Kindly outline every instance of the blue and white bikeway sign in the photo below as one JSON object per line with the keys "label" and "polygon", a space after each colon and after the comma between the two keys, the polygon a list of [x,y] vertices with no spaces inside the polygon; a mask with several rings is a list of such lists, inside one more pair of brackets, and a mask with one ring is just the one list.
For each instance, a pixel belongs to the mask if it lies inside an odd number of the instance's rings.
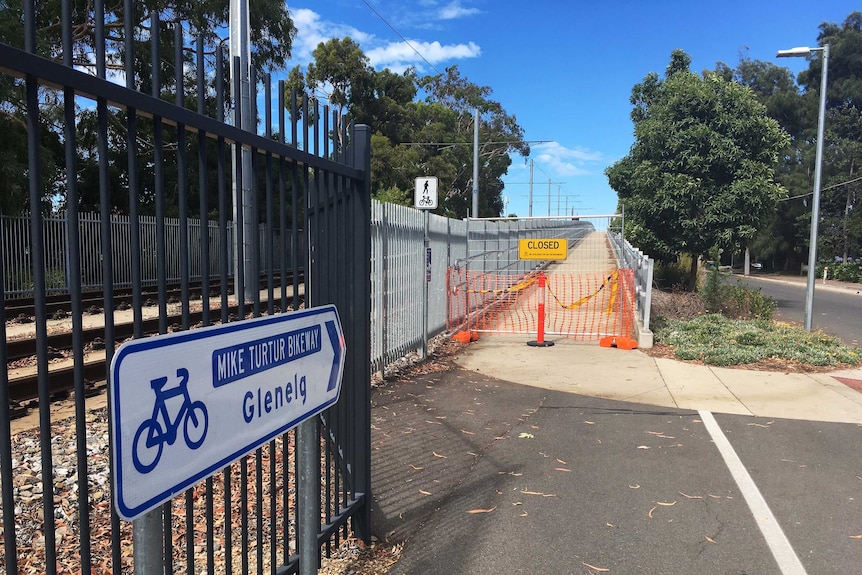
{"label": "blue and white bikeway sign", "polygon": [[279,315],[130,341],[120,347],[111,364],[114,488],[117,511],[122,518],[132,520],[227,466],[232,462],[337,402],[340,394],[346,348],[337,309],[330,305]]}

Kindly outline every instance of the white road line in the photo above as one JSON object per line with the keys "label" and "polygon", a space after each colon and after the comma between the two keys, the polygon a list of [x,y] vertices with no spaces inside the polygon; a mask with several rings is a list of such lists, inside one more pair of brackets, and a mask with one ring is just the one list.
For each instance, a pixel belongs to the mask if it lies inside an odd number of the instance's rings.
{"label": "white road line", "polygon": [[755,520],[763,535],[783,575],[808,575],[786,536],[759,490],[716,421],[711,412],[700,410],[699,414],[754,516]]}

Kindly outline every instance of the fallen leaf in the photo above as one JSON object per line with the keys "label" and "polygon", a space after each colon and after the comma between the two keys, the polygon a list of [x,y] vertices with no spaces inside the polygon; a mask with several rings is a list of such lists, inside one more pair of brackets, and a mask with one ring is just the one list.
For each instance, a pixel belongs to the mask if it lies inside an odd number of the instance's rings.
{"label": "fallen leaf", "polygon": [[586,421],[585,419],[584,423],[588,425],[592,425],[596,423],[592,421]]}
{"label": "fallen leaf", "polygon": [[703,497],[701,496],[694,496],[688,495],[682,492],[677,492],[681,495],[689,499],[703,499]]}
{"label": "fallen leaf", "polygon": [[521,490],[520,493],[530,495],[535,495],[545,497],[556,497],[556,495],[552,494],[547,494],[540,492],[529,491],[525,490]]}
{"label": "fallen leaf", "polygon": [[657,505],[664,506],[672,506],[676,504],[676,501],[672,501],[674,502],[657,502],[656,501]]}
{"label": "fallen leaf", "polygon": [[566,466],[567,462],[562,460],[558,458],[557,457],[556,461],[561,464]]}
{"label": "fallen leaf", "polygon": [[705,540],[714,544],[717,543],[714,540],[707,536],[705,536]]}
{"label": "fallen leaf", "polygon": [[639,484],[635,484],[633,485],[629,485],[629,488],[634,489],[639,489],[640,487],[640,485]]}
{"label": "fallen leaf", "polygon": [[463,429],[459,430],[464,434],[473,435],[476,433],[468,431]]}
{"label": "fallen leaf", "polygon": [[495,506],[489,509],[473,509],[468,511],[468,514],[490,513],[496,510],[497,506]]}
{"label": "fallen leaf", "polygon": [[528,516],[528,511],[527,513],[526,511],[519,515],[522,517],[524,517]]}
{"label": "fallen leaf", "polygon": [[554,469],[557,471],[563,472],[567,472],[571,473],[571,470],[566,468],[558,467]]}
{"label": "fallen leaf", "polygon": [[521,438],[530,438],[530,439],[534,438],[534,435],[529,433],[523,432],[521,432],[518,437]]}
{"label": "fallen leaf", "polygon": [[653,435],[660,436],[664,433],[663,432],[647,431],[646,433]]}
{"label": "fallen leaf", "polygon": [[648,513],[648,516],[651,520],[653,517],[653,513],[657,508],[657,506],[653,506]]}
{"label": "fallen leaf", "polygon": [[649,446],[641,445],[642,446],[638,446],[637,449],[640,449],[647,450],[651,448]]}
{"label": "fallen leaf", "polygon": [[606,568],[602,568],[591,565],[585,562],[581,562],[589,568],[598,572],[609,572],[610,570]]}
{"label": "fallen leaf", "polygon": [[444,455],[438,454],[436,451],[432,451],[433,456],[439,458],[448,458]]}
{"label": "fallen leaf", "polygon": [[858,535],[852,536],[849,536],[849,538],[854,539],[862,539],[862,534]]}
{"label": "fallen leaf", "polygon": [[433,495],[431,493],[420,489],[419,492],[420,493],[427,496]]}
{"label": "fallen leaf", "polygon": [[412,464],[410,464],[410,466],[414,471],[418,471],[424,469],[424,467],[418,466],[416,466]]}

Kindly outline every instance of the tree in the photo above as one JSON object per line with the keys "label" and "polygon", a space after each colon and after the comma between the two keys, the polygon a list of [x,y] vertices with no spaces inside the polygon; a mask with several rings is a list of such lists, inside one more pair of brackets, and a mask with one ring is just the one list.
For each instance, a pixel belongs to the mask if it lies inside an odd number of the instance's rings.
{"label": "tree", "polygon": [[[105,6],[106,62],[108,69],[123,70],[125,55],[125,19],[132,17],[134,33],[136,89],[149,93],[152,89],[151,12],[158,11],[159,21],[161,96],[167,100],[174,101],[174,26],[183,25],[183,41],[189,45],[193,35],[202,34],[210,67],[216,45],[222,41],[220,34],[225,34],[230,3],[213,0],[188,3],[175,0],[144,0],[133,3],[132,15],[125,14],[123,1]],[[0,195],[4,213],[19,213],[26,210],[27,202],[20,199],[21,191],[27,192],[27,147],[19,137],[25,118],[22,79],[0,75],[0,130],[12,136],[0,149],[4,169],[0,170]],[[83,0],[72,0],[72,37],[71,54],[63,51],[60,2],[42,2],[35,4],[36,54],[58,61],[70,59],[74,66],[95,72],[95,15],[93,3]],[[285,4],[277,0],[250,0],[251,59],[258,72],[281,69],[287,61],[296,31]],[[62,120],[63,98],[49,88],[40,88],[40,131],[43,147],[40,157],[42,167],[43,209],[47,212],[65,206],[64,124]],[[86,143],[78,149],[80,209],[97,208],[99,195],[95,146],[95,126],[92,109],[77,108],[78,140]],[[0,11],[0,41],[19,48],[24,48],[23,0],[9,0]],[[110,109],[109,138],[122,148],[111,146],[111,182],[122,182],[122,164],[125,160],[124,127],[119,111]],[[176,190],[170,179],[176,176],[175,154],[166,153],[166,190]],[[128,194],[124,192],[118,194],[112,185],[112,207],[123,213],[128,208]],[[185,83],[188,101],[194,102],[194,71],[189,69],[191,76]],[[150,142],[147,120],[139,122],[140,142]],[[191,63],[194,47],[186,44],[183,51],[186,65]],[[143,202],[142,213],[151,213],[149,204]],[[143,181],[144,195],[152,192]],[[214,112],[213,102],[207,102],[208,111]],[[207,80],[212,81],[213,73],[206,73]],[[198,203],[191,202],[193,213]],[[189,140],[190,149],[197,145]]]}
{"label": "tree", "polygon": [[696,287],[698,257],[707,256],[715,249],[728,250],[750,239],[785,191],[774,179],[779,153],[790,139],[748,88],[714,74],[699,76],[688,70],[689,57],[678,49],[672,55],[664,80],[652,73],[632,89],[632,97],[635,140],[629,154],[606,170],[611,187],[617,191],[626,208],[628,230],[633,232],[635,243],[660,259],[670,260],[685,252],[692,256],[689,280],[690,290]]}
{"label": "tree", "polygon": [[[776,171],[776,179],[796,197],[801,193],[796,191],[808,186],[805,174],[800,171],[800,159],[811,153],[805,136],[810,115],[809,102],[800,91],[790,70],[768,62],[750,59],[743,53],[735,70],[722,62],[718,62],[713,73],[728,81],[734,81],[751,89],[758,100],[765,106],[768,115],[778,121],[781,126],[791,137],[786,148],[780,154],[781,159]],[[755,236],[740,248],[748,247],[754,255],[772,269],[789,270],[805,259],[809,223],[804,216],[806,202],[800,197],[779,202],[776,209],[759,228]]]}
{"label": "tree", "polygon": [[[862,249],[862,237],[859,233],[860,212],[858,198],[858,181],[844,186],[858,178],[862,161],[862,57],[862,12],[856,11],[847,16],[841,25],[824,22],[819,26],[818,45],[830,44],[830,58],[828,69],[826,134],[824,144],[824,165],[821,213],[822,219],[820,253],[828,260],[838,257],[859,256]],[[811,100],[819,100],[822,66],[822,57],[816,56],[810,59],[809,68],[799,73],[799,82],[805,89]],[[811,118],[812,126],[816,125],[816,116]]]}
{"label": "tree", "polygon": [[[367,58],[352,39],[331,39],[317,46],[313,54],[315,59],[303,77],[296,68],[291,73],[291,85],[297,87],[305,85],[332,105],[346,110],[353,122],[368,124],[375,132],[372,138],[372,195],[407,205],[412,203],[413,180],[418,176],[435,175],[440,183],[440,201],[436,212],[460,218],[470,212],[472,203],[473,141],[474,109],[480,112],[480,216],[498,216],[502,210],[502,178],[511,163],[510,152],[528,155],[529,150],[515,117],[507,114],[500,103],[490,99],[492,89],[474,84],[462,76],[455,66],[448,68],[444,74],[419,78],[413,68],[399,75],[387,69],[377,71],[370,67]],[[416,100],[420,90],[425,99]]]}

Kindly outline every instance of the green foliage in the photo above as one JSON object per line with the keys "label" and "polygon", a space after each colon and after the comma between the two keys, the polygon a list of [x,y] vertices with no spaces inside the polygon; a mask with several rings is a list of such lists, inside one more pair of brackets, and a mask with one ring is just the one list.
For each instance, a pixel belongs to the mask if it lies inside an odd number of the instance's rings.
{"label": "green foliage", "polygon": [[[715,73],[728,74],[737,81],[751,87],[768,112],[793,138],[785,150],[778,171],[778,180],[788,191],[792,199],[781,203],[766,225],[762,226],[756,239],[747,245],[759,260],[771,260],[773,269],[787,271],[798,270],[800,264],[807,262],[813,182],[815,168],[820,85],[823,60],[821,54],[812,54],[807,69],[798,74],[799,86],[794,83],[792,72],[773,64],[742,58],[734,71],[721,63]],[[818,236],[818,252],[825,259],[862,255],[862,219],[858,184],[844,184],[858,177],[862,155],[862,58],[862,12],[853,12],[841,23],[820,23],[817,46],[830,45],[825,127],[823,178]]]}
{"label": "green foliage", "polygon": [[688,277],[691,257],[687,255],[683,255],[677,260],[672,261],[662,260],[657,260],[654,269],[654,281],[659,288],[667,290],[684,290],[688,283]]}
{"label": "green foliage", "polygon": [[[159,37],[161,54],[160,71],[163,98],[175,101],[174,26],[181,21],[187,43],[192,35],[203,32],[205,53],[211,54],[227,33],[229,3],[218,0],[202,0],[190,3],[171,0],[144,0],[134,3],[132,14],[125,13],[123,2],[105,3],[107,64],[109,68],[122,69],[125,56],[125,19],[133,20],[135,52],[134,69],[137,89],[148,93],[152,90],[151,11],[160,15]],[[0,209],[4,215],[17,215],[29,210],[29,183],[23,79],[0,74],[0,100],[3,104],[0,125]],[[71,61],[76,68],[95,73],[95,8],[92,2],[71,0],[72,51],[65,53],[61,39],[61,2],[35,2],[36,54],[55,61]],[[45,213],[66,208],[65,130],[62,93],[42,85],[39,91],[39,113],[41,210]],[[296,30],[283,0],[251,0],[249,8],[252,64],[260,73],[282,69],[289,56]],[[91,104],[86,108],[76,108],[76,138],[79,209],[98,211],[99,191],[96,116]],[[129,207],[128,178],[124,111],[108,107],[108,155],[111,207],[116,213],[125,213]],[[9,0],[0,11],[0,42],[24,49],[23,0]],[[183,53],[187,107],[196,108],[196,69],[191,65],[193,48],[187,45]],[[152,121],[139,121],[138,140],[143,162],[152,161]],[[176,152],[169,149],[165,155],[165,190],[176,195]],[[152,182],[145,181],[147,170],[142,170],[142,213],[151,214]],[[215,115],[215,92],[211,88],[204,91],[210,97],[205,106],[207,113]],[[197,157],[196,138],[188,137],[187,158]],[[197,215],[199,203],[193,196],[189,203],[191,215]],[[208,82],[213,82],[212,68],[204,71]],[[209,168],[216,165],[216,156],[210,153]],[[196,176],[190,186],[192,194],[197,183]],[[205,65],[213,65],[210,56]]]}
{"label": "green foliage", "polygon": [[818,366],[832,366],[841,364],[856,365],[862,363],[862,350],[845,344],[838,339],[819,332],[807,332],[799,328],[762,320],[730,320],[719,314],[710,314],[688,321],[671,320],[655,332],[655,339],[672,347],[677,358],[684,360],[698,360],[710,365],[724,366],[749,364],[760,360],[772,358],[791,360]]}
{"label": "green foliage", "polygon": [[696,287],[696,259],[714,248],[729,250],[753,237],[757,228],[771,212],[784,191],[774,180],[774,168],[788,138],[775,120],[771,119],[750,89],[711,73],[703,78],[686,70],[688,59],[683,51],[673,53],[667,76],[663,81],[652,73],[632,89],[632,97],[635,140],[629,154],[606,170],[609,182],[625,204],[633,242],[649,253],[663,256],[682,253],[691,254],[688,289]]}
{"label": "green foliage", "polygon": [[[862,282],[862,265],[854,262],[841,262],[843,263],[828,264],[828,278],[841,281],[856,283]],[[824,264],[818,264],[816,271],[816,277],[822,278],[824,274]]]}
{"label": "green foliage", "polygon": [[392,190],[411,191],[416,177],[431,175],[438,177],[438,213],[460,218],[472,211],[474,110],[479,110],[480,167],[479,178],[481,185],[479,216],[499,216],[502,211],[502,179],[511,163],[510,154],[516,152],[526,156],[529,152],[522,129],[500,104],[490,98],[490,87],[477,85],[462,76],[456,66],[448,67],[444,73],[420,78],[412,68],[400,75],[388,70],[377,71],[370,67],[368,59],[351,38],[330,40],[318,45],[314,52],[315,61],[309,65],[305,76],[296,68],[290,72],[290,86],[299,88],[306,85],[313,91],[326,97],[330,103],[347,111],[354,122],[368,124],[376,131],[372,138],[372,193],[377,199],[402,197],[398,203],[412,205],[412,193],[398,194]]}
{"label": "green foliage", "polygon": [[702,291],[707,311],[711,313],[719,313],[722,306],[722,278],[716,266],[707,273],[707,279],[703,287]]}
{"label": "green foliage", "polygon": [[763,294],[760,288],[754,289],[739,285],[731,285],[723,282],[722,274],[715,268],[708,272],[706,281],[701,291],[707,311],[714,314],[720,314],[726,317],[738,319],[751,319],[770,320],[778,304],[770,297]]}

